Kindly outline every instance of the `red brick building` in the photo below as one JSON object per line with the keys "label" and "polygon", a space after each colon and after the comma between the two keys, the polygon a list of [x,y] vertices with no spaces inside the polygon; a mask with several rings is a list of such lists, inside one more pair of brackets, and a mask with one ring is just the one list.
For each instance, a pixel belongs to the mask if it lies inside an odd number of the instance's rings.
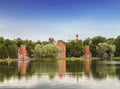
{"label": "red brick building", "polygon": [[21,60],[29,60],[28,53],[26,49],[26,45],[20,45],[19,49],[18,50],[18,59]]}
{"label": "red brick building", "polygon": [[88,58],[92,56],[89,45],[86,45],[85,48],[85,57]]}
{"label": "red brick building", "polygon": [[62,40],[59,40],[56,45],[58,46],[60,50],[58,54],[58,58],[66,58],[66,46]]}
{"label": "red brick building", "polygon": [[19,49],[18,50],[18,56],[23,57],[25,57],[27,54],[26,45],[20,45]]}

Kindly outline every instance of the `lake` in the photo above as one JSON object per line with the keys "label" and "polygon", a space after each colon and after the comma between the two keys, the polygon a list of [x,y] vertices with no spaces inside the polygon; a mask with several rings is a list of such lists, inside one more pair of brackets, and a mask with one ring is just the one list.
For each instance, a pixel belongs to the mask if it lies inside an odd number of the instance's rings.
{"label": "lake", "polygon": [[30,61],[31,62],[26,61],[10,62],[12,63],[2,62],[0,64],[0,89],[9,89],[7,88],[15,89],[19,88],[19,89],[23,88],[24,89],[120,89],[120,62],[118,61],[109,61],[111,62],[103,61],[92,61],[88,60],[82,61],[75,61],[57,60],[52,60],[46,59],[48,60],[44,60]]}

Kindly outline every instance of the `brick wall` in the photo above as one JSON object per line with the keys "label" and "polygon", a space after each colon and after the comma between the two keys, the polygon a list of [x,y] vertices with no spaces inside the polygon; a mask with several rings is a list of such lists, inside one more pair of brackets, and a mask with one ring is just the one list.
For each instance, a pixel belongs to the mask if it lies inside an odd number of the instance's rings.
{"label": "brick wall", "polygon": [[60,52],[59,50],[58,57],[59,58],[66,58],[66,45],[60,40],[59,42],[58,40],[57,47],[58,45]]}

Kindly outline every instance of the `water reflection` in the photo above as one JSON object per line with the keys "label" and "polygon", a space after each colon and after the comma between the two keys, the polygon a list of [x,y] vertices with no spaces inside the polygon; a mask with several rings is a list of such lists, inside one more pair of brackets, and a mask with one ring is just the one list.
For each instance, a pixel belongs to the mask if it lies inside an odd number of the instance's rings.
{"label": "water reflection", "polygon": [[[101,61],[92,61],[88,60],[84,61],[75,61],[57,60],[38,60],[33,62],[25,61],[12,62],[10,63],[4,62],[0,63],[0,87],[6,81],[8,81],[12,79],[17,79],[12,81],[20,80],[17,82],[19,83],[21,79],[22,83],[24,77],[24,81],[27,82],[28,80],[32,81],[37,81],[37,83],[43,83],[43,81],[51,82],[55,81],[55,84],[57,81],[61,81],[63,83],[73,82],[74,83],[80,83],[84,81],[82,80],[89,82],[93,82],[94,79],[95,83],[97,81],[102,81],[102,82],[107,80],[110,79],[115,80],[113,81],[120,82],[116,80],[120,80],[120,63],[119,65],[116,61],[117,64],[100,62]],[[20,76],[23,75],[25,76]],[[34,79],[35,76],[35,80]],[[47,78],[48,76],[48,80]],[[59,80],[60,79],[62,80]]]}
{"label": "water reflection", "polygon": [[66,60],[58,60],[57,63],[58,63],[58,67],[59,77],[61,78],[65,75],[66,69]]}
{"label": "water reflection", "polygon": [[116,68],[116,64],[107,64],[103,62],[94,62],[96,61],[92,62],[92,74],[94,79],[100,79],[98,80],[105,79],[109,76],[110,77],[118,76],[116,74],[116,70],[119,70],[119,68]]}
{"label": "water reflection", "polygon": [[85,63],[85,71],[86,73],[90,73],[91,63],[91,61],[90,60],[86,60]]}
{"label": "water reflection", "polygon": [[25,75],[26,73],[27,68],[29,61],[19,60],[18,63],[18,69],[21,75]]}

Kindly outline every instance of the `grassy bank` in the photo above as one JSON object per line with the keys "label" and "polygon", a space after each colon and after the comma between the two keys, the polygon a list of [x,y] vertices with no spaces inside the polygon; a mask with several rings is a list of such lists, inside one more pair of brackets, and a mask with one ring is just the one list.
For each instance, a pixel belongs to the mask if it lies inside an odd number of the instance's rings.
{"label": "grassy bank", "polygon": [[[71,60],[69,61],[81,60],[81,61],[84,60],[102,60],[98,57],[94,57],[88,58],[78,57],[80,58],[73,57],[69,57],[71,58],[57,58],[58,61],[59,60],[69,60],[67,61]],[[54,61],[57,59],[54,58],[55,59],[51,58],[41,58],[43,59],[39,58],[34,58],[34,60],[44,60],[45,59],[47,61]],[[16,59],[0,59],[0,62],[12,62],[16,61]],[[113,57],[112,60],[120,60],[120,57]]]}
{"label": "grassy bank", "polygon": [[14,59],[0,59],[0,62],[13,62],[17,60]]}
{"label": "grassy bank", "polygon": [[94,57],[90,58],[78,57],[80,58],[72,57],[71,58],[67,58],[59,59],[57,60],[72,60],[70,61],[79,60],[100,60],[100,58]]}
{"label": "grassy bank", "polygon": [[116,60],[120,60],[120,57],[114,57],[111,59]]}
{"label": "grassy bank", "polygon": [[[90,58],[66,58],[66,60],[102,60],[98,57],[92,57]],[[120,60],[120,57],[113,57],[112,60]]]}
{"label": "grassy bank", "polygon": [[[79,57],[78,58],[74,57],[69,57],[71,58],[59,58],[55,59],[51,58],[44,58],[40,59],[40,58],[34,60],[49,60],[47,61],[54,60],[68,60],[72,61],[79,60],[102,60],[98,57],[93,57],[89,58]],[[120,60],[120,57],[113,57],[112,60]]]}

